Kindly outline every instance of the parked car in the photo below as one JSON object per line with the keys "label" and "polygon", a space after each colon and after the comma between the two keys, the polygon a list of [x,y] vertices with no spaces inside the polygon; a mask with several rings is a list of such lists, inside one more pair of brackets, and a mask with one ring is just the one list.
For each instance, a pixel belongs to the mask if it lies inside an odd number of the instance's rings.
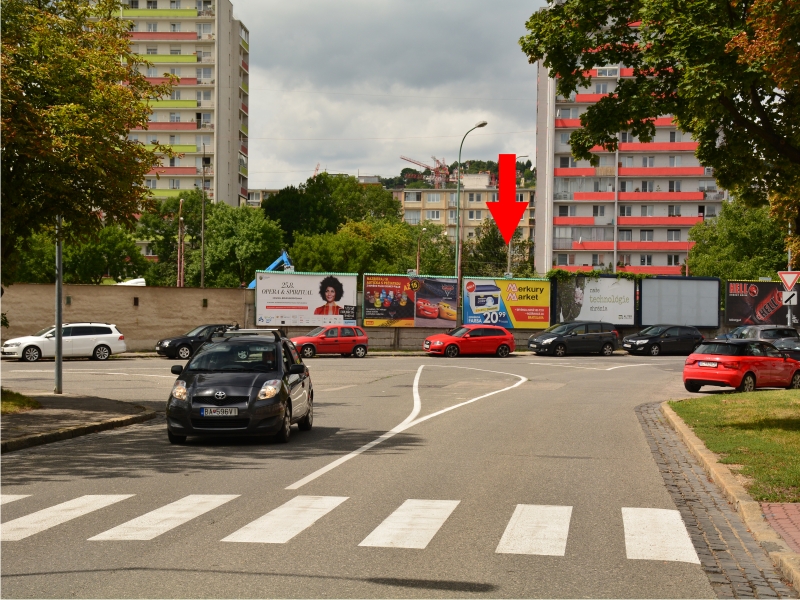
{"label": "parked car", "polygon": [[786,354],[791,358],[800,361],[800,338],[784,338],[775,341],[774,345],[777,349]]}
{"label": "parked car", "polygon": [[223,331],[231,325],[227,324],[207,324],[198,326],[183,335],[166,338],[160,340],[155,344],[155,349],[158,354],[173,359],[178,358],[184,360],[189,359],[201,345],[210,339],[215,332]]}
{"label": "parked car", "polygon": [[[62,325],[62,357],[88,357],[95,360],[107,360],[111,355],[121,353],[127,350],[123,335],[113,324],[101,323],[70,323]],[[32,335],[8,340],[2,346],[2,356],[16,358],[29,362],[35,362],[42,358],[55,357],[55,326],[50,326]]]}
{"label": "parked car", "polygon": [[326,325],[315,328],[305,335],[292,338],[291,340],[299,351],[303,358],[310,358],[318,354],[340,354],[344,356],[354,356],[361,359],[367,355],[369,342],[368,336],[361,327],[340,325]]}
{"label": "parked car", "polygon": [[492,354],[502,357],[507,357],[510,353],[515,351],[515,343],[513,335],[503,327],[490,325],[465,325],[448,332],[427,337],[423,343],[423,350],[429,354],[455,357],[461,354]]}
{"label": "parked car", "polygon": [[297,423],[301,430],[311,430],[313,423],[313,390],[311,378],[308,370],[291,342],[276,331],[260,331],[258,335],[244,335],[215,339],[203,345],[186,366],[174,365],[170,371],[178,377],[173,386],[166,408],[168,440],[174,444],[184,443],[188,436],[234,436],[275,435],[280,442],[289,442],[292,424]]}
{"label": "parked car", "polygon": [[686,391],[698,392],[703,385],[735,387],[738,391],[752,391],[757,388],[768,387],[784,387],[790,389],[800,389],[800,362],[789,357],[770,343],[748,340],[713,340],[703,342],[685,361],[683,376]]}
{"label": "parked car", "polygon": [[571,353],[589,353],[598,352],[606,356],[612,355],[619,345],[619,335],[613,325],[603,322],[575,321],[554,325],[539,334],[531,335],[528,341],[528,348],[537,354],[552,354],[559,357]]}
{"label": "parked car", "polygon": [[797,339],[799,336],[797,330],[792,327],[777,325],[749,325],[740,334],[740,339],[765,341],[771,343],[778,339],[789,338],[793,338]]}
{"label": "parked car", "polygon": [[741,339],[741,333],[749,326],[738,326],[729,332],[725,334],[720,334],[717,339]]}
{"label": "parked car", "polygon": [[622,346],[629,354],[647,354],[653,356],[661,354],[690,354],[705,337],[694,327],[667,325],[655,325],[646,328],[638,333],[624,338]]}

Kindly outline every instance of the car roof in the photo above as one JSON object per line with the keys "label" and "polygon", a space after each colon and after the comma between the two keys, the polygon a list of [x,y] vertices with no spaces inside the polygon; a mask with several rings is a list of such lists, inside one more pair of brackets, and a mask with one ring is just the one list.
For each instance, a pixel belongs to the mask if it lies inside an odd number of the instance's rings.
{"label": "car roof", "polygon": [[794,326],[784,325],[750,325],[746,327],[751,327],[759,330],[782,329],[794,329]]}

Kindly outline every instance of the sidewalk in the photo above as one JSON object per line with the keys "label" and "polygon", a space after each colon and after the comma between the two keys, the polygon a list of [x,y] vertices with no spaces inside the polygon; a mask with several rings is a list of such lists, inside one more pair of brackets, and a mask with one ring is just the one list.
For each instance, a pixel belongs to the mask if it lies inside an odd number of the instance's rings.
{"label": "sidewalk", "polygon": [[56,394],[31,396],[40,403],[43,408],[14,414],[4,415],[0,424],[0,452],[4,453],[29,447],[57,441],[145,421],[155,417],[156,413],[144,407],[129,403],[95,397],[66,394]]}

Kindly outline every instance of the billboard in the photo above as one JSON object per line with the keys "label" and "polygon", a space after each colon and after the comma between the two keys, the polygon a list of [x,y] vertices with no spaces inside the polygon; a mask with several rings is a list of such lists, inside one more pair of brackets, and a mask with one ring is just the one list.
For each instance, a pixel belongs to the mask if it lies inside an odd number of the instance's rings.
{"label": "billboard", "polygon": [[455,278],[443,278],[423,276],[364,274],[364,290],[363,325],[369,327],[442,327],[451,328],[455,326],[458,302],[458,287]]}
{"label": "billboard", "polygon": [[701,327],[719,327],[719,291],[720,281],[716,279],[675,277],[647,278],[641,280],[641,325],[671,324]]}
{"label": "billboard", "polygon": [[544,329],[550,325],[550,297],[551,285],[548,279],[505,279],[471,278],[465,277],[463,296],[463,324],[478,324],[483,323],[499,325],[511,329]]}
{"label": "billboard", "polygon": [[256,325],[260,327],[297,326],[313,326],[338,323],[356,325],[357,287],[357,274],[337,273],[257,272],[255,297],[256,313]]}
{"label": "billboard", "polygon": [[[725,310],[726,322],[730,326],[767,324],[784,325],[788,323],[787,316],[788,308],[783,305],[782,292],[784,288],[782,282],[764,281],[728,281],[726,285],[726,306]],[[797,310],[793,310],[793,324],[797,323]],[[794,291],[800,291],[800,286],[795,284]]]}
{"label": "billboard", "polygon": [[579,320],[601,321],[619,325],[635,325],[635,286],[634,281],[613,276],[596,278],[590,278],[578,275],[563,281],[556,281],[556,307],[554,318],[556,322]]}

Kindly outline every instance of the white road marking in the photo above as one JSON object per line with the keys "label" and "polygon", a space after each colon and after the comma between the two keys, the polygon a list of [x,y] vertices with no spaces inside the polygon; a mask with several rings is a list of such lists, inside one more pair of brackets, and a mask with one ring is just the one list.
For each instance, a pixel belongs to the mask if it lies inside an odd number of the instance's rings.
{"label": "white road marking", "polygon": [[25,498],[30,497],[30,495],[20,495],[4,494],[0,496],[0,505],[2,505],[19,500]]}
{"label": "white road marking", "polygon": [[[105,375],[121,375],[133,377],[141,377],[139,376],[162,378],[174,379],[177,377],[173,375],[158,375],[137,373],[135,374],[123,372],[113,372],[97,370],[81,369],[65,369],[64,373],[98,374]],[[53,373],[53,370],[32,370],[22,369],[20,370],[11,370],[11,372],[34,373]]]}
{"label": "white road marking", "polygon": [[330,388],[316,388],[315,386],[315,391],[320,392],[328,392],[337,391],[354,387],[356,387],[356,383],[352,385],[348,385]]}
{"label": "white road marking", "polygon": [[0,526],[0,541],[18,541],[45,530],[131,497],[133,493],[123,495],[85,495],[80,497],[5,523]]}
{"label": "white road marking", "polygon": [[678,510],[643,508],[623,508],[622,512],[627,559],[656,560],[682,562],[701,564]]}
{"label": "white road marking", "polygon": [[190,495],[90,538],[89,541],[118,540],[150,540],[230,501],[238,497],[238,495]]}
{"label": "white road marking", "polygon": [[390,515],[358,545],[361,546],[424,549],[435,535],[456,507],[460,501],[435,500],[420,500],[408,499]]}
{"label": "white road marking", "polygon": [[581,369],[586,370],[607,371],[611,371],[617,369],[633,367],[646,366],[652,366],[652,363],[644,363],[618,366],[607,368],[586,367],[582,366],[561,364],[532,362],[528,364],[534,365],[553,366],[565,368]]}
{"label": "white road marking", "polygon": [[572,506],[526,505],[518,504],[509,522],[497,548],[495,553],[559,556],[564,556],[567,542],[572,510]]}
{"label": "white road marking", "polygon": [[223,539],[222,542],[238,542],[282,544],[287,542],[344,502],[349,497],[315,496],[297,496],[289,501]]}

